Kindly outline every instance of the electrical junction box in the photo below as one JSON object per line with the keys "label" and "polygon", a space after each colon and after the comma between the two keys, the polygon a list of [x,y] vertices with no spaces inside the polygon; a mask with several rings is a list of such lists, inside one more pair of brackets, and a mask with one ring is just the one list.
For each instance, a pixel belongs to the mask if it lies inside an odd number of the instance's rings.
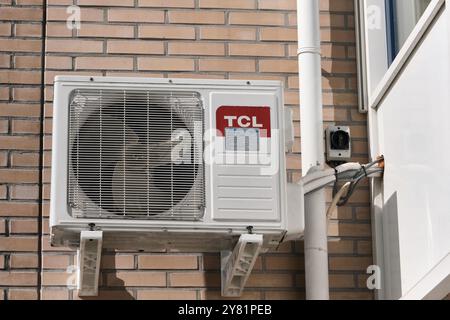
{"label": "electrical junction box", "polygon": [[350,127],[346,126],[329,126],[326,130],[326,136],[327,158],[327,162],[346,162],[351,160],[352,153],[351,152],[351,136]]}

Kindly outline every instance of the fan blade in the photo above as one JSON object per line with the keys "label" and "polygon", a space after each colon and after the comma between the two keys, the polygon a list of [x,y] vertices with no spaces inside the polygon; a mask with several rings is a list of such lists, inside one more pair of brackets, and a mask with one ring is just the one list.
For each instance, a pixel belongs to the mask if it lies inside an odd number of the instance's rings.
{"label": "fan blade", "polygon": [[112,191],[114,204],[117,210],[127,215],[152,215],[159,214],[171,208],[171,203],[170,194],[158,188],[154,184],[154,178],[145,167],[141,166],[138,167],[132,166],[126,160],[122,160],[117,163],[114,171],[112,185]]}
{"label": "fan blade", "polygon": [[[123,120],[104,114],[100,115],[99,113],[98,117],[101,121],[102,125],[103,136],[110,137],[117,137],[117,133],[121,133],[120,139],[112,141],[116,146],[122,144],[123,142],[124,146],[131,144],[136,144],[140,138],[138,136],[128,125],[124,124]],[[97,128],[98,124],[94,123]]]}
{"label": "fan blade", "polygon": [[177,144],[170,140],[166,140],[155,144],[149,144],[149,153],[151,156],[149,164],[149,169],[168,164],[172,162],[172,153],[173,147]]}

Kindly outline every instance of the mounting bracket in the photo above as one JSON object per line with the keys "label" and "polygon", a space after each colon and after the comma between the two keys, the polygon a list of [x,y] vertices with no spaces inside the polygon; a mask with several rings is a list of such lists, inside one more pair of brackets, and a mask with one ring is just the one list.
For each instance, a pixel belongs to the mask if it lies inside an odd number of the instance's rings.
{"label": "mounting bracket", "polygon": [[98,288],[102,245],[103,231],[82,231],[80,235],[80,247],[78,251],[78,296],[98,296]]}
{"label": "mounting bracket", "polygon": [[263,236],[256,234],[242,234],[240,237],[233,251],[221,251],[221,272],[222,296],[227,297],[240,297],[258,256],[263,243]]}

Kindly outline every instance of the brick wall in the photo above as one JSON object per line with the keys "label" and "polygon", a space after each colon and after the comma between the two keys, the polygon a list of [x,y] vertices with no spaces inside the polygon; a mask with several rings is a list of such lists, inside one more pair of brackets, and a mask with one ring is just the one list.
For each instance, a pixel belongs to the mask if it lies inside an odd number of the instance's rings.
{"label": "brick wall", "polygon": [[39,171],[41,84],[42,26],[43,9],[42,1],[22,0],[1,0],[0,15],[0,298],[9,299],[36,299],[38,295],[38,260],[39,188]]}
{"label": "brick wall", "polygon": [[[294,152],[287,157],[289,178],[297,181],[301,175],[300,138],[298,103],[298,69],[296,59],[296,0],[47,0],[44,82],[45,107],[43,117],[42,222],[42,251],[38,248],[40,115],[41,43],[41,20],[43,15],[41,1],[25,0],[0,0],[0,263],[0,298],[78,299],[76,292],[66,286],[74,277],[69,266],[76,264],[75,252],[65,248],[51,248],[48,243],[48,212],[51,147],[53,79],[55,75],[64,74],[235,79],[257,79],[282,80],[285,84],[286,108],[291,108],[295,113],[296,145]],[[160,253],[110,251],[103,254],[100,298],[161,299],[211,299],[220,297],[219,257],[215,254],[186,254],[168,255]],[[350,125],[355,138],[353,145],[356,161],[367,161],[366,118],[357,112],[354,20],[352,0],[320,0],[323,48],[324,117],[326,124]],[[365,270],[372,262],[368,185],[363,185],[356,193],[348,207],[341,208],[330,223],[330,269],[331,297],[335,299],[371,299],[374,295],[365,288]],[[284,244],[276,251],[260,257],[250,278],[243,298],[260,299],[304,299],[303,242]],[[67,5],[78,4],[81,8],[81,30],[71,30],[66,27]],[[38,255],[42,256],[42,267],[38,267]],[[38,280],[42,288],[38,297]]]}

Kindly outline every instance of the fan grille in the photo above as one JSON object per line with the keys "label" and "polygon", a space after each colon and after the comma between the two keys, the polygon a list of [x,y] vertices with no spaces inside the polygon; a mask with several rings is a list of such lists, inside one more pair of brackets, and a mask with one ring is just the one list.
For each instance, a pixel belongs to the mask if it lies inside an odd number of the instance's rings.
{"label": "fan grille", "polygon": [[76,217],[103,218],[131,218],[135,219],[198,220],[203,216],[204,204],[203,131],[203,110],[199,94],[195,92],[103,89],[78,89],[71,92],[69,100],[69,153],[68,204],[72,215]]}

